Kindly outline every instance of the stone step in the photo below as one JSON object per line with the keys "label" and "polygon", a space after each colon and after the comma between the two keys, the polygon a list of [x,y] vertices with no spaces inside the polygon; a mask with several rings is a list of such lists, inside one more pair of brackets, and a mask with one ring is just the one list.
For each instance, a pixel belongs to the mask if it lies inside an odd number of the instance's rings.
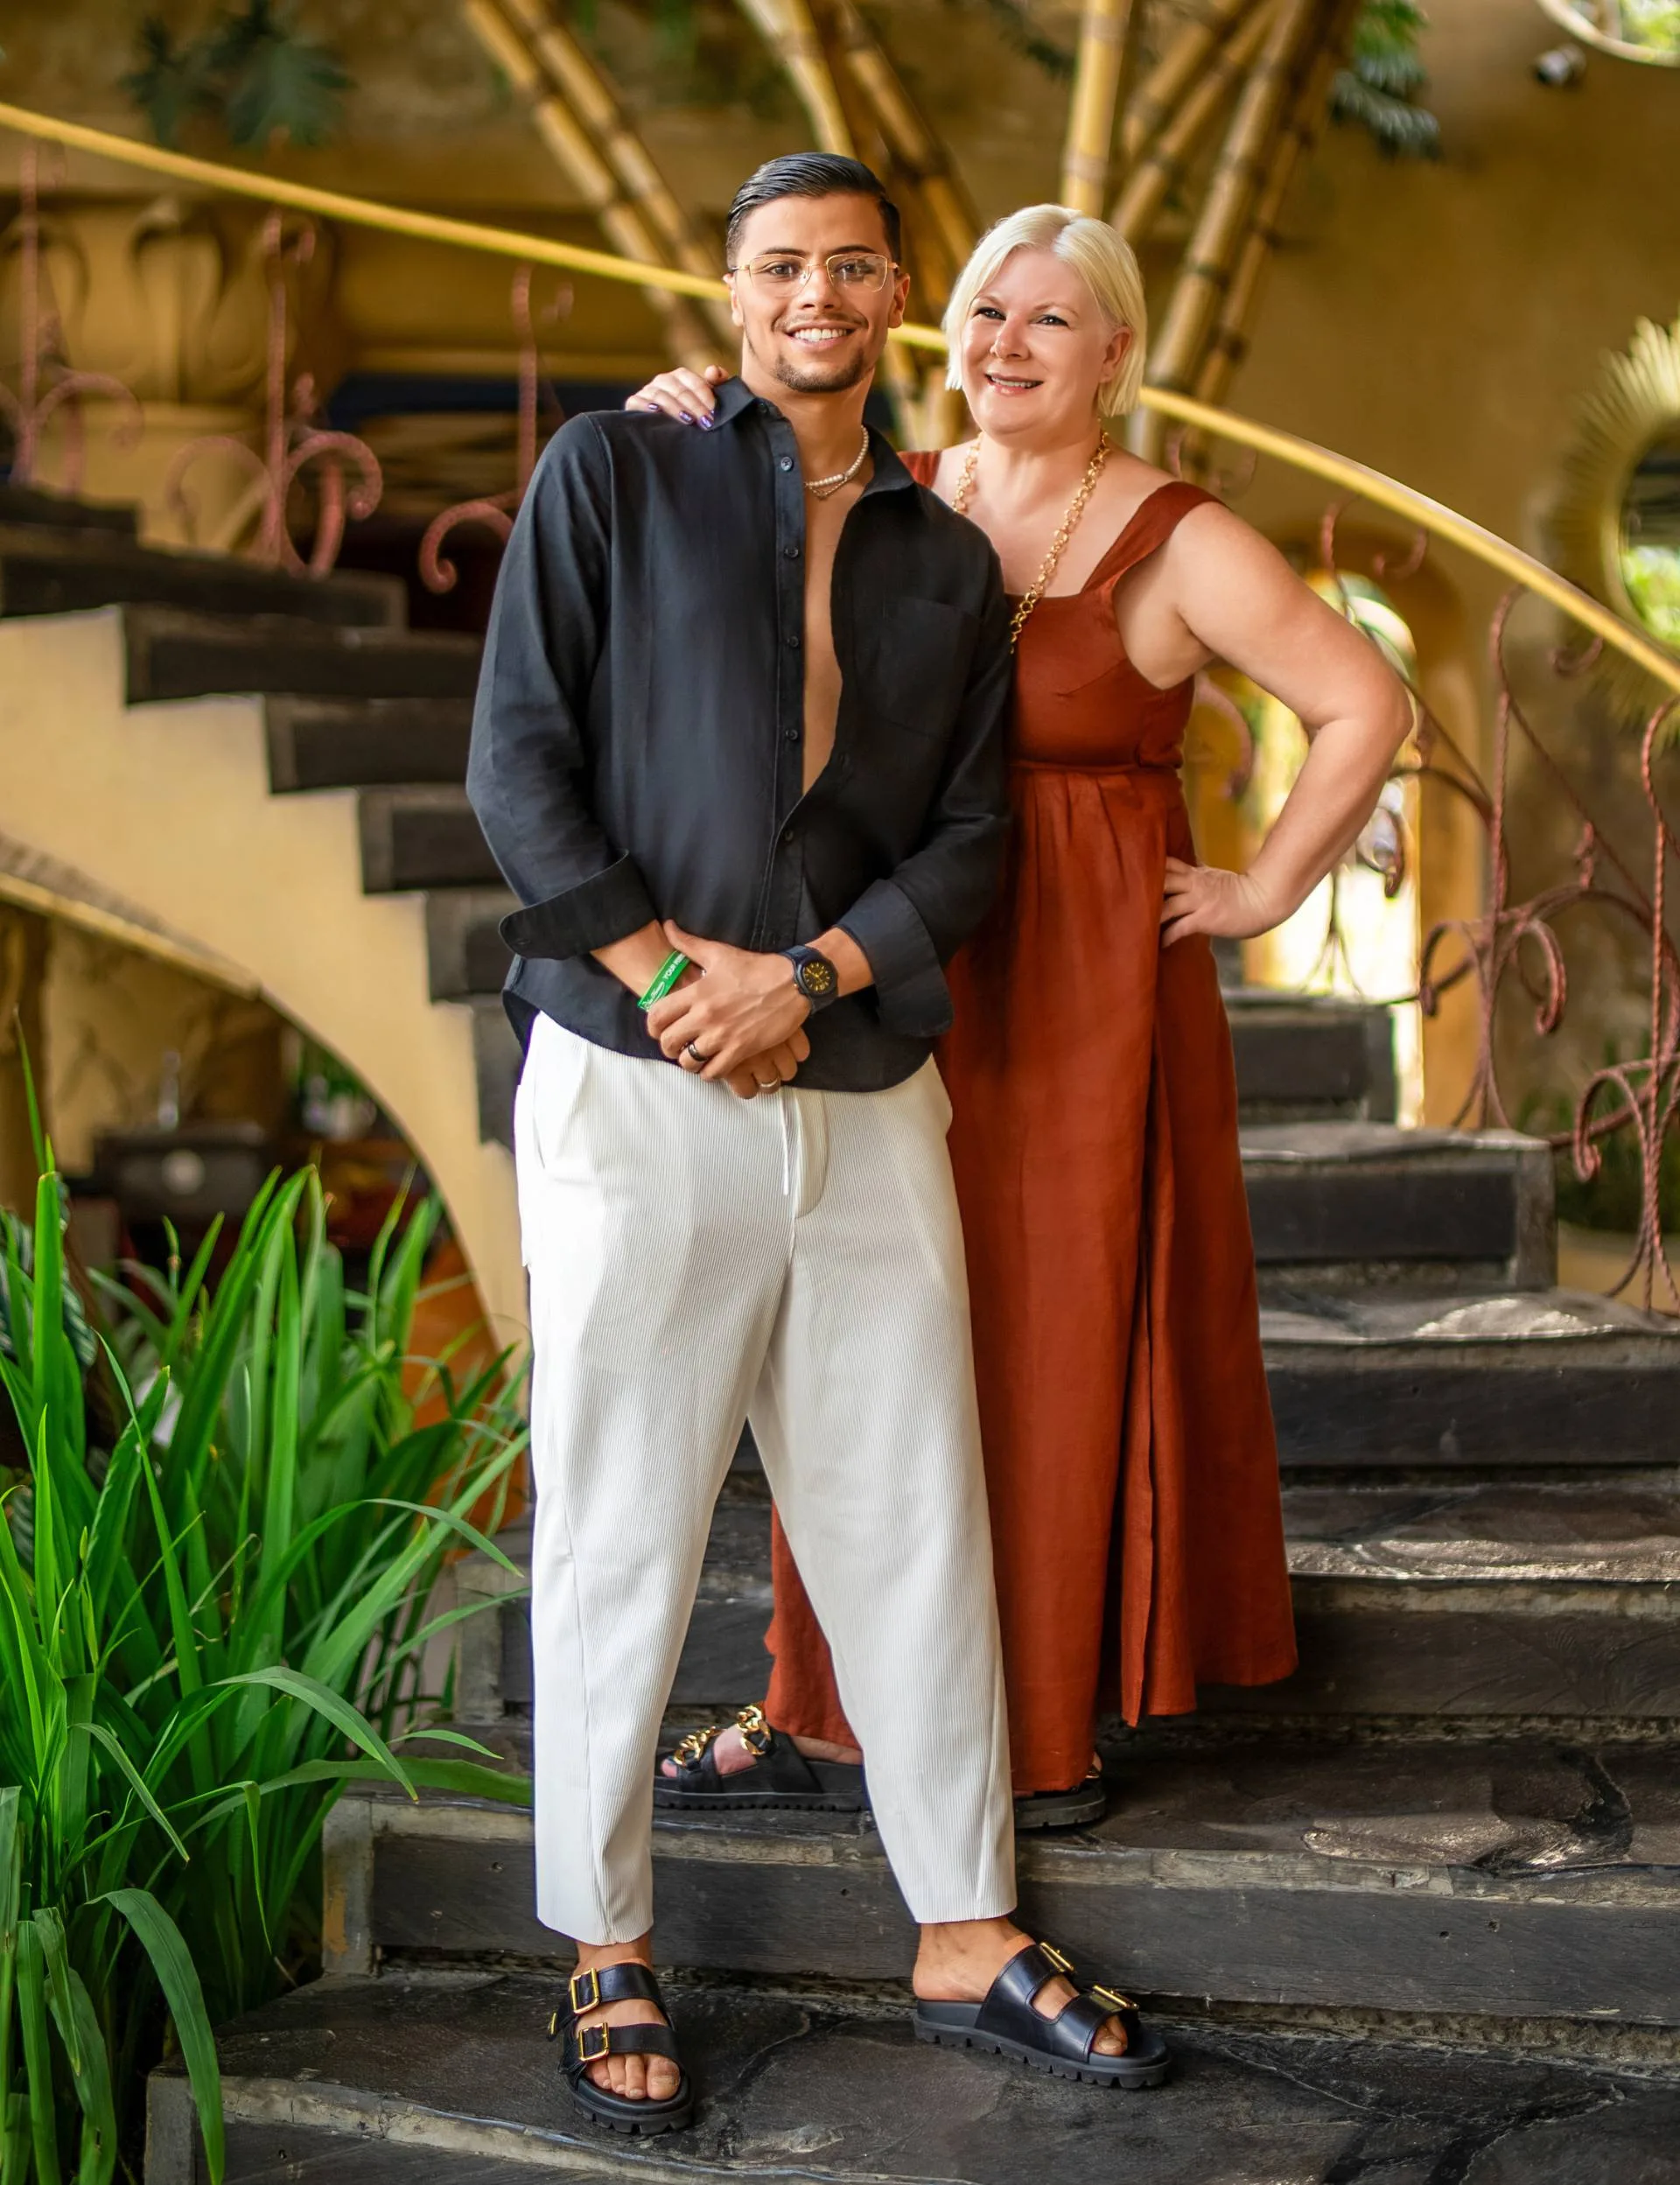
{"label": "stone step", "polygon": [[[1328,1727],[1355,1721],[1680,1723],[1680,1479],[1672,1469],[1609,1478],[1285,1484],[1284,1510],[1301,1665],[1292,1677],[1259,1689],[1203,1688],[1204,1713],[1313,1718]],[[762,1697],[769,1667],[763,1643],[771,1607],[768,1511],[762,1485],[742,1480],[720,1502],[671,1703],[684,1720],[724,1717]],[[460,1712],[480,1720],[528,1714],[533,1693],[528,1606],[522,1597],[465,1624],[460,1642]],[[515,1582],[484,1558],[460,1566],[464,1598],[502,1594]],[[522,1572],[528,1568],[529,1533],[516,1529],[501,1544]]]}
{"label": "stone step", "polygon": [[1384,1006],[1327,997],[1289,996],[1262,989],[1237,988],[1223,993],[1231,1032],[1242,1112],[1254,1123],[1331,1119],[1392,1122],[1396,1104],[1391,1012]]}
{"label": "stone step", "polygon": [[441,785],[366,788],[358,798],[363,889],[369,893],[482,886],[498,880],[500,873],[463,789]]}
{"label": "stone step", "polygon": [[[1593,2018],[1670,2028],[1680,2024],[1680,1746],[1663,1739],[1586,1743],[1537,1737],[1324,1742],[1253,1724],[1249,1735],[1200,1741],[1161,1732],[1104,1741],[1110,1810],[1088,1831],[1022,1838],[1018,1847],[1023,1921],[1156,2000],[1530,2020]],[[901,1978],[909,1970],[913,1930],[867,1817],[661,1814],[654,1829],[661,1958],[711,1973],[862,1981]],[[398,1959],[564,1962],[566,1946],[535,1920],[531,1816],[523,1808],[379,1794],[346,1796],[327,1822],[326,1880],[329,1971],[365,1973]],[[508,1725],[494,1737],[515,1768],[528,1767],[528,1730]]]}
{"label": "stone step", "polygon": [[[654,2185],[737,2177],[851,2185],[1018,2185],[1024,2177],[1088,2185],[1309,2185],[1312,2181],[1486,2185],[1522,2179],[1560,2185],[1671,2179],[1680,2094],[1673,2084],[1554,2058],[1477,2053],[1460,2028],[1439,2048],[1214,2022],[1167,2022],[1175,2070],[1159,2091],[1134,2097],[1048,2078],[997,2058],[917,2043],[905,1994],[669,1984],[673,2013],[701,2104],[694,2129],[642,2142],[601,2132],[582,2120],[561,2080],[544,2031],[557,1984],[531,1971],[387,1972],[376,1978],[323,1980],[240,2020],[220,2036],[231,2185],[281,2185],[281,2180],[350,2185],[508,2185],[547,2171],[584,2185],[640,2178]],[[169,2065],[150,2082],[145,2185],[206,2185],[184,2076]]]}
{"label": "stone step", "polygon": [[135,703],[228,694],[295,695],[339,699],[471,699],[476,688],[480,647],[477,639],[454,634],[385,627],[332,628],[292,617],[267,614],[229,619],[144,605],[124,609],[129,702]]}
{"label": "stone step", "polygon": [[[514,907],[516,899],[500,885],[435,891],[428,895],[426,907],[430,984],[433,1000],[494,1001],[496,1014],[506,1021],[500,1002],[500,990],[511,956],[498,931],[499,921]],[[511,1106],[518,1065],[517,1045],[508,1029],[501,1075],[495,1094]]]}
{"label": "stone step", "polygon": [[1300,1667],[1288,1680],[1250,1691],[1204,1687],[1203,1713],[1316,1718],[1325,1720],[1556,1721],[1561,1725],[1680,1725],[1680,1476],[1672,1470],[1613,1478],[1365,1485],[1293,1483],[1284,1493]]}
{"label": "stone step", "polygon": [[[469,698],[354,699],[346,703],[275,696],[265,705],[271,788],[276,792],[351,788],[378,785],[435,784],[459,787],[465,775],[472,709]],[[486,989],[498,985],[507,961],[504,949],[501,967],[482,982]]]}
{"label": "stone step", "polygon": [[1382,1123],[1334,1120],[1243,1124],[1241,1151],[1256,1257],[1266,1299],[1284,1285],[1343,1290],[1376,1284],[1494,1285],[1528,1291],[1550,1285],[1555,1265],[1554,1180],[1551,1152],[1543,1142],[1514,1132],[1415,1130]]}
{"label": "stone step", "polygon": [[10,617],[65,613],[126,604],[152,604],[225,616],[281,615],[332,627],[402,627],[406,620],[406,599],[399,580],[362,572],[313,579],[226,556],[142,545],[111,527],[62,531],[7,522],[0,503],[0,614]]}
{"label": "stone step", "polygon": [[[1485,1292],[1294,1290],[1282,1280],[1266,1285],[1260,1322],[1282,1460],[1289,1467],[1620,1467],[1672,1463],[1680,1451],[1673,1424],[1680,1415],[1680,1322],[1611,1299],[1558,1289],[1513,1289]],[[1522,1184],[1538,1197],[1543,1179],[1527,1152]]]}
{"label": "stone step", "polygon": [[89,533],[135,539],[137,529],[137,510],[133,505],[97,503],[82,501],[50,490],[0,481],[0,527],[30,526],[69,533]]}

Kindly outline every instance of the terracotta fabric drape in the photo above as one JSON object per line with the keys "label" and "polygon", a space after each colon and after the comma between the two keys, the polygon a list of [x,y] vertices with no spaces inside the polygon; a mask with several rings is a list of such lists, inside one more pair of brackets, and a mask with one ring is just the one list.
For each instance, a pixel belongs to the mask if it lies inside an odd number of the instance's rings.
{"label": "terracotta fabric drape", "polygon": [[[1295,1662],[1276,1450],[1258,1334],[1256,1279],[1240,1161],[1232,1050],[1210,947],[1199,936],[1162,949],[1158,933],[1166,856],[1194,856],[1178,772],[1193,685],[1158,691],[1126,659],[1114,620],[1113,589],[1207,495],[1175,483],[1146,499],[1080,592],[1042,600],[1022,634],[1012,734],[1013,841],[1005,886],[987,926],[951,968],[956,1020],[939,1058],[956,1111],[950,1144],[965,1232],[1017,1792],[1068,1788],[1086,1773],[1097,1710],[1116,1707],[1130,1720],[1194,1709],[1198,1681],[1257,1684],[1288,1674]],[[768,1719],[788,1732],[850,1743],[822,1640],[778,1527]],[[933,459],[910,459],[924,483]]]}

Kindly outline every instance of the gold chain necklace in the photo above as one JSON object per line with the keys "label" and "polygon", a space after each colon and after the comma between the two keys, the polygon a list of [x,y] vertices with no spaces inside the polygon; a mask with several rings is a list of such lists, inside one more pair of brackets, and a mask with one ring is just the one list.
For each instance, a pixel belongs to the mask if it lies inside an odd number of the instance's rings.
{"label": "gold chain necklace", "polygon": [[[1064,551],[1079,522],[1111,450],[1105,439],[1100,441],[1032,584],[1017,606],[1011,625],[1010,640],[1012,650],[1018,647],[1024,626],[1052,581]],[[976,478],[981,441],[977,436],[968,452],[951,505],[956,513],[965,515]]]}
{"label": "gold chain necklace", "polygon": [[869,430],[864,426],[859,452],[846,469],[822,479],[803,482],[805,492],[818,499],[826,499],[852,480],[858,474],[868,455],[870,448]]}

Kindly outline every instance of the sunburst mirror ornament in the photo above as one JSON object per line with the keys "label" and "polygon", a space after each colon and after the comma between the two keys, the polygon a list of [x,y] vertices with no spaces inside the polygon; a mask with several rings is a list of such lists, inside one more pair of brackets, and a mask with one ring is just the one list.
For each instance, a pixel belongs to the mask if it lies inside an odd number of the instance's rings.
{"label": "sunburst mirror ornament", "polygon": [[[1597,382],[1580,406],[1578,435],[1564,459],[1562,487],[1552,513],[1551,529],[1562,571],[1656,641],[1680,655],[1680,322],[1668,328],[1641,320],[1627,350],[1605,357]],[[1621,711],[1643,717],[1658,697],[1656,684],[1621,655],[1606,655],[1602,673]]]}
{"label": "sunburst mirror ornament", "polygon": [[1680,67],[1680,0],[1538,0],[1546,15],[1583,44],[1620,59],[1649,65]]}

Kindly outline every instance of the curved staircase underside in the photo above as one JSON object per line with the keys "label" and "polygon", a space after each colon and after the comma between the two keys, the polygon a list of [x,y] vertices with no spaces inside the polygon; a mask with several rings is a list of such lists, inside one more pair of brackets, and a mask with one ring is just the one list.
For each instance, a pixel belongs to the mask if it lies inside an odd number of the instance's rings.
{"label": "curved staircase underside", "polygon": [[500,1129],[480,1137],[481,1054],[513,1044],[487,998],[438,998],[427,899],[410,873],[416,861],[446,886],[463,805],[461,781],[478,652],[474,640],[407,631],[396,586],[354,576],[313,584],[215,559],[141,548],[107,512],[86,523],[79,508],[0,489],[0,765],[7,836],[94,882],[187,950],[231,966],[298,1026],[342,1057],[388,1111],[440,1192],[499,1341],[516,1338],[527,1321],[511,1159]]}

